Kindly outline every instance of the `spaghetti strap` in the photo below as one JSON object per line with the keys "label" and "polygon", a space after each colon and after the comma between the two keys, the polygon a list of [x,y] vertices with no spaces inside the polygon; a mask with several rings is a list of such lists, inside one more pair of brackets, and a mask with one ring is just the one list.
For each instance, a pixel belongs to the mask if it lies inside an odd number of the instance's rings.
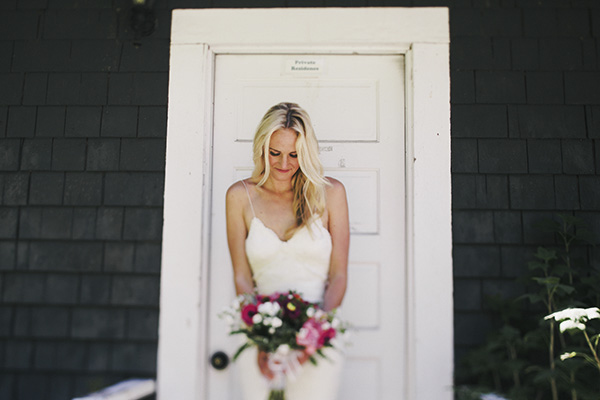
{"label": "spaghetti strap", "polygon": [[253,213],[253,217],[256,217],[255,213],[251,199],[249,192],[249,191],[246,184],[244,180],[241,180],[241,181],[244,186],[246,190],[250,205]]}

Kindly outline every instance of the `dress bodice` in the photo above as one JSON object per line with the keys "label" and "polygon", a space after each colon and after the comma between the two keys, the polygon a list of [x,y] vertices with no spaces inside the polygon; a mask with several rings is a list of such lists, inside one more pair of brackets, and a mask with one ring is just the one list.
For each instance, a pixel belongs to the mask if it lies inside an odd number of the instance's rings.
{"label": "dress bodice", "polygon": [[261,220],[255,216],[251,222],[245,244],[246,252],[257,288],[259,293],[264,294],[294,290],[301,294],[305,300],[313,302],[322,302],[329,268],[332,245],[331,236],[319,217],[314,217],[308,224],[297,230],[289,240],[283,242],[273,230],[265,226]]}

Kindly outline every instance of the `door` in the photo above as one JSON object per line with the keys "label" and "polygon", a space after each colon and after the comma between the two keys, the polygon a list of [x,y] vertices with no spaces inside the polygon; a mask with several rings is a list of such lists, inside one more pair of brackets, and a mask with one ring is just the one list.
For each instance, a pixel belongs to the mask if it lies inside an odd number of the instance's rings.
{"label": "door", "polygon": [[[392,55],[217,55],[215,67],[212,200],[208,306],[207,348],[210,354],[221,349],[232,356],[240,340],[226,335],[227,325],[217,317],[218,312],[234,298],[234,290],[231,266],[226,240],[225,217],[225,191],[235,181],[249,176],[252,170],[251,148],[254,131],[260,119],[269,107],[282,101],[296,102],[310,113],[320,146],[320,155],[326,174],[343,181],[348,194],[351,234],[348,290],[342,307],[343,318],[352,322],[351,345],[347,350],[340,399],[398,399],[404,391],[406,374],[406,300],[405,267],[404,78],[404,57]],[[210,367],[207,360],[207,399],[239,399],[235,363],[220,372]]]}

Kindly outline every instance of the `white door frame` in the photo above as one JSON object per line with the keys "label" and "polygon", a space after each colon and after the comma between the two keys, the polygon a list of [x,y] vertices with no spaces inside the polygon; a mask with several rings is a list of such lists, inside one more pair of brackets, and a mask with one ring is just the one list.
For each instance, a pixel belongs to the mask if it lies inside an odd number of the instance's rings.
{"label": "white door frame", "polygon": [[399,398],[414,400],[450,400],[453,396],[453,323],[451,235],[449,48],[448,8],[288,8],[284,9],[224,9],[174,10],[172,23],[161,282],[157,390],[159,400],[199,400],[204,398],[204,372],[208,365],[205,335],[207,305],[204,300],[208,282],[210,214],[214,62],[216,54],[318,54],[405,54],[406,67],[406,236],[407,240],[406,281],[404,308],[398,311],[406,313],[407,343],[397,343],[406,347],[406,390]]}

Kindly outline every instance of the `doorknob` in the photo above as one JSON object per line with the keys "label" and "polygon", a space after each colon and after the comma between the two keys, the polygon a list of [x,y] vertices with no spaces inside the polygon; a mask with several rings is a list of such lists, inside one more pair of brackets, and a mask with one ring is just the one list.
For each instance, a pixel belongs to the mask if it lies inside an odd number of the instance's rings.
{"label": "doorknob", "polygon": [[229,361],[229,356],[224,352],[222,351],[218,351],[214,353],[213,354],[210,359],[210,362],[213,367],[218,370],[223,370],[228,367]]}

